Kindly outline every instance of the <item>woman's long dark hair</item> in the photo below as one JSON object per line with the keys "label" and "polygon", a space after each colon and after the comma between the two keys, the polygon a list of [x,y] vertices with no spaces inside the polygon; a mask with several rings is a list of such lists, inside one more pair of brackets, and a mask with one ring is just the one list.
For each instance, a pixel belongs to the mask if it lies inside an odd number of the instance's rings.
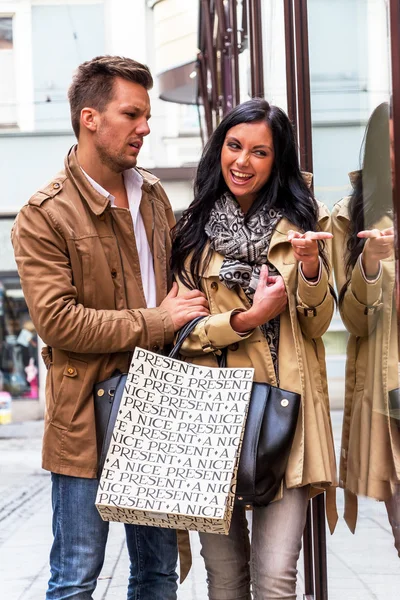
{"label": "woman's long dark hair", "polygon": [[[208,239],[204,229],[215,202],[228,190],[221,171],[221,152],[227,133],[231,128],[243,123],[265,122],[272,130],[275,159],[270,178],[259,192],[255,201],[246,215],[247,219],[258,210],[261,205],[279,209],[291,223],[304,231],[318,229],[318,207],[312,192],[307,186],[300,171],[293,128],[286,114],[279,107],[269,105],[265,99],[252,99],[234,108],[221,122],[206,145],[199,163],[194,185],[194,200],[173,230],[173,245],[171,259],[172,272],[188,287],[197,288],[200,284],[200,267],[203,261],[203,252]],[[191,256],[189,273],[184,262]],[[204,270],[211,256],[210,252],[203,265]]]}
{"label": "woman's long dark hair", "polygon": [[363,158],[360,172],[357,177],[348,207],[350,224],[347,245],[346,269],[348,274],[355,264],[363,249],[366,240],[356,236],[358,232],[371,228],[384,214],[388,214],[392,208],[392,191],[389,124],[390,114],[389,104],[385,102],[375,108],[369,120],[364,137],[362,146]]}

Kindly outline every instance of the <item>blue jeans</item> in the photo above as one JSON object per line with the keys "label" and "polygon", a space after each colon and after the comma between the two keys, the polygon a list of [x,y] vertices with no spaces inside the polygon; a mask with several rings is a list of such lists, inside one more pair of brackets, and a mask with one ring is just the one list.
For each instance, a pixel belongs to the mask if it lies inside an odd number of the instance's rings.
{"label": "blue jeans", "polygon": [[[109,523],[102,520],[95,506],[97,480],[72,477],[52,473],[53,532],[54,539],[50,555],[51,576],[45,600],[91,600],[103,564],[109,527]],[[127,545],[130,559],[130,573],[128,585],[127,600],[176,600],[177,582],[176,566],[177,562],[177,539],[175,530],[135,525],[125,525]]]}

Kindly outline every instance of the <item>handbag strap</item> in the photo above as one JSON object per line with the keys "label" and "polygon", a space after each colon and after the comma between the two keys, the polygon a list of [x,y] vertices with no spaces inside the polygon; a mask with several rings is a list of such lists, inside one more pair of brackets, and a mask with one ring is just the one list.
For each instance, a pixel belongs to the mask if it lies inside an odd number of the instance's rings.
{"label": "handbag strap", "polygon": [[185,324],[179,331],[174,346],[171,350],[168,356],[171,358],[177,358],[179,355],[181,347],[186,339],[192,332],[196,326],[199,322],[207,317],[200,316]]}
{"label": "handbag strap", "polygon": [[[174,346],[171,350],[168,356],[171,358],[178,358],[181,348],[184,342],[187,338],[193,331],[199,322],[206,318],[200,316],[187,323],[179,330]],[[217,360],[219,368],[225,368],[227,365],[227,347],[221,349],[221,353],[216,355]]]}
{"label": "handbag strap", "polygon": [[221,353],[220,354],[216,354],[216,357],[218,362],[218,366],[221,368],[226,368],[227,366],[227,348],[225,347],[221,349]]}

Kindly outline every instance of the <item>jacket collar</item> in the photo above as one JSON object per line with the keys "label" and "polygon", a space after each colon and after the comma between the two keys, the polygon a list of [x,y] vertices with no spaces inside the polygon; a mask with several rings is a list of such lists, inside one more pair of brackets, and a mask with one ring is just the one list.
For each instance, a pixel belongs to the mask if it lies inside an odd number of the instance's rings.
{"label": "jacket collar", "polygon": [[154,175],[152,173],[141,167],[136,167],[136,169],[142,177],[143,179],[143,187],[146,191],[150,192],[152,187],[160,181],[160,179]]}
{"label": "jacket collar", "polygon": [[[110,204],[109,198],[104,196],[93,187],[85,176],[78,162],[77,155],[77,144],[70,149],[65,161],[65,171],[87,203],[92,212],[97,216],[103,213]],[[142,189],[150,193],[152,187],[160,180],[144,169],[138,167],[137,170],[143,178],[143,184]]]}

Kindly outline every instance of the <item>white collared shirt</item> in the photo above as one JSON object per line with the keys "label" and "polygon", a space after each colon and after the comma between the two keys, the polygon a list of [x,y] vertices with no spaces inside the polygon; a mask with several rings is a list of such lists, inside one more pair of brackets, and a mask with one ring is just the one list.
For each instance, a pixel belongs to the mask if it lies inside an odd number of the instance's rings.
{"label": "white collared shirt", "polygon": [[[142,195],[142,191],[143,179],[139,172],[132,168],[127,170],[123,173],[124,181],[129,204],[129,209],[131,214],[139,259],[142,283],[147,306],[147,308],[152,308],[156,307],[156,286],[153,259],[147,237],[142,217],[139,209]],[[115,198],[100,185],[95,181],[82,169],[82,171],[95,190],[110,200],[111,207],[115,207]]]}

